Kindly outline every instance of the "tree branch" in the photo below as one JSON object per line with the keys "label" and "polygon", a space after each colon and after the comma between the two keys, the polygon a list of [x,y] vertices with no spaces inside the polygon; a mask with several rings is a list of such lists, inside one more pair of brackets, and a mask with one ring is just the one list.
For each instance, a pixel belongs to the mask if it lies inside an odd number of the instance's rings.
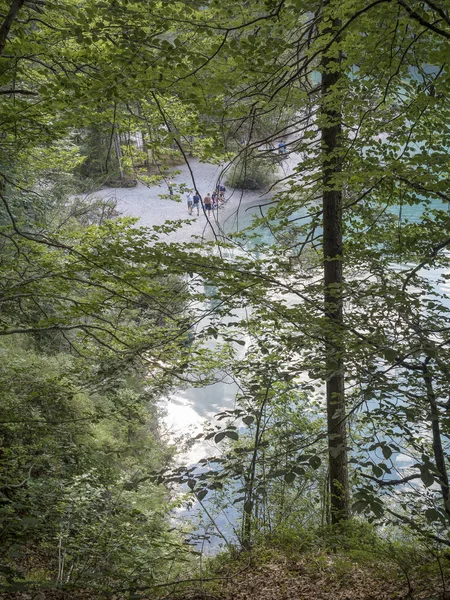
{"label": "tree branch", "polygon": [[394,485],[400,485],[412,480],[416,479],[420,479],[420,474],[410,475],[401,479],[393,480],[382,480],[367,474],[361,474],[364,478],[369,479],[376,482],[380,487],[384,487]]}
{"label": "tree branch", "polygon": [[13,0],[9,11],[3,22],[2,26],[0,28],[0,55],[2,54],[6,45],[6,40],[12,25],[19,11],[24,4],[25,0]]}
{"label": "tree branch", "polygon": [[446,31],[435,26],[434,24],[427,21],[420,15],[416,12],[403,0],[398,0],[398,2],[406,11],[412,19],[420,23],[421,25],[443,37],[450,39],[450,33]]}
{"label": "tree branch", "polygon": [[36,92],[28,90],[18,89],[10,89],[6,90],[0,90],[0,95],[15,94],[28,95],[36,96],[40,95]]}
{"label": "tree branch", "polygon": [[450,541],[442,538],[433,534],[428,533],[421,530],[417,524],[413,520],[390,509],[386,507],[386,512],[387,512],[403,522],[411,526],[414,530],[419,532],[419,533],[427,538],[438,542],[450,547]]}
{"label": "tree branch", "polygon": [[408,273],[406,277],[402,287],[402,291],[404,292],[409,282],[419,270],[429,264],[432,259],[436,257],[439,251],[447,247],[450,243],[450,238],[447,238],[442,242],[432,247],[427,257],[422,260],[417,266]]}

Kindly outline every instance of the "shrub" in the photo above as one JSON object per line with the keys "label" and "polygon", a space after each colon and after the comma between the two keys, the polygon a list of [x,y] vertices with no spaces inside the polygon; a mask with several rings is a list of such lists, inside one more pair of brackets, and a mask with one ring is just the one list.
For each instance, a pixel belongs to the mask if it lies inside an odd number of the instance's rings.
{"label": "shrub", "polygon": [[231,166],[226,183],[229,187],[248,190],[257,190],[267,187],[275,182],[278,169],[277,165],[267,160],[259,159],[241,160]]}

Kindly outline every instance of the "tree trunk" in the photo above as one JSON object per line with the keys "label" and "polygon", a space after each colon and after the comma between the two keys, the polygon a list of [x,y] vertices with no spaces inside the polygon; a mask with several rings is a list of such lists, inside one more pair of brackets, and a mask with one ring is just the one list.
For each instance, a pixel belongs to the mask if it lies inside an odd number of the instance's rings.
{"label": "tree trunk", "polygon": [[[330,93],[339,80],[339,57],[329,57],[324,54],[321,61],[322,81],[321,131],[323,157],[322,162],[323,190],[323,245],[324,267],[324,310],[326,319],[325,342],[327,379],[326,384],[329,466],[331,518],[333,524],[349,518],[349,498],[347,444],[344,386],[343,335],[343,299],[342,284],[343,280],[342,259],[342,195],[341,182],[335,179],[341,170],[340,152],[342,135],[341,112],[336,100],[330,101]],[[333,18],[327,31],[336,31],[340,26],[339,20]]]}
{"label": "tree trunk", "polygon": [[[145,156],[144,165],[147,170],[148,170],[150,166],[149,155],[147,144],[145,140],[145,132],[141,129],[140,132],[142,143],[142,151],[144,152]],[[138,114],[141,119],[143,118],[142,106],[140,102],[137,102],[137,108]]]}
{"label": "tree trunk", "polygon": [[0,28],[0,56],[5,48],[8,34],[15,19],[25,0],[13,0],[8,13],[5,18]]}
{"label": "tree trunk", "polygon": [[122,154],[119,135],[118,133],[115,133],[114,136],[116,155],[118,162],[120,177],[122,180],[124,177],[124,173],[122,163]]}
{"label": "tree trunk", "polygon": [[443,448],[440,427],[440,420],[438,407],[433,387],[432,379],[432,375],[428,367],[429,357],[422,366],[422,371],[427,393],[427,399],[429,404],[433,443],[433,450],[436,467],[439,473],[439,477],[444,508],[448,519],[450,522],[449,489],[449,482],[445,459],[445,453]]}
{"label": "tree trunk", "polygon": [[261,440],[263,434],[264,426],[263,428],[264,410],[268,399],[269,389],[269,385],[266,389],[264,397],[260,407],[256,422],[256,429],[255,433],[253,454],[249,470],[249,475],[246,481],[246,489],[243,516],[242,539],[242,546],[244,550],[250,550],[252,542],[252,516],[254,513],[255,502],[254,491],[256,476],[256,469]]}

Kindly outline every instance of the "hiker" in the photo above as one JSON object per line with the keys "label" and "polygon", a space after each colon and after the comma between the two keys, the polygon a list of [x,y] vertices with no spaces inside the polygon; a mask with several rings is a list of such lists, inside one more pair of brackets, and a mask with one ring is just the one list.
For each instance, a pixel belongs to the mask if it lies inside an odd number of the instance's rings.
{"label": "hiker", "polygon": [[170,197],[171,196],[173,196],[173,182],[170,178],[169,180],[167,180],[168,189]]}
{"label": "hiker", "polygon": [[225,202],[225,195],[226,189],[224,185],[220,183],[219,183],[217,187],[219,199],[222,204]]}
{"label": "hiker", "polygon": [[201,199],[199,194],[198,193],[196,191],[193,197],[193,208],[196,208],[197,212],[197,216],[199,215],[200,201]]}
{"label": "hiker", "polygon": [[286,146],[284,141],[282,140],[278,143],[279,154],[285,154],[286,150]]}
{"label": "hiker", "polygon": [[212,199],[210,194],[209,193],[205,196],[204,200],[204,204],[205,212],[208,211],[208,215],[212,214],[211,213],[212,203]]}
{"label": "hiker", "polygon": [[192,191],[190,190],[189,189],[186,195],[188,211],[189,216],[190,215],[192,215],[193,207],[193,202]]}

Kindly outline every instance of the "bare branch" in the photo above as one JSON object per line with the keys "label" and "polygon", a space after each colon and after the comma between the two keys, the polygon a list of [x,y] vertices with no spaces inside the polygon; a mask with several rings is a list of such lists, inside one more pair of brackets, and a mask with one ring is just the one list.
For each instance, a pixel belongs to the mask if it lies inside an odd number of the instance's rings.
{"label": "bare branch", "polygon": [[31,90],[17,89],[9,89],[7,90],[0,90],[0,95],[17,94],[24,95],[28,95],[39,96],[38,92],[30,91]]}

